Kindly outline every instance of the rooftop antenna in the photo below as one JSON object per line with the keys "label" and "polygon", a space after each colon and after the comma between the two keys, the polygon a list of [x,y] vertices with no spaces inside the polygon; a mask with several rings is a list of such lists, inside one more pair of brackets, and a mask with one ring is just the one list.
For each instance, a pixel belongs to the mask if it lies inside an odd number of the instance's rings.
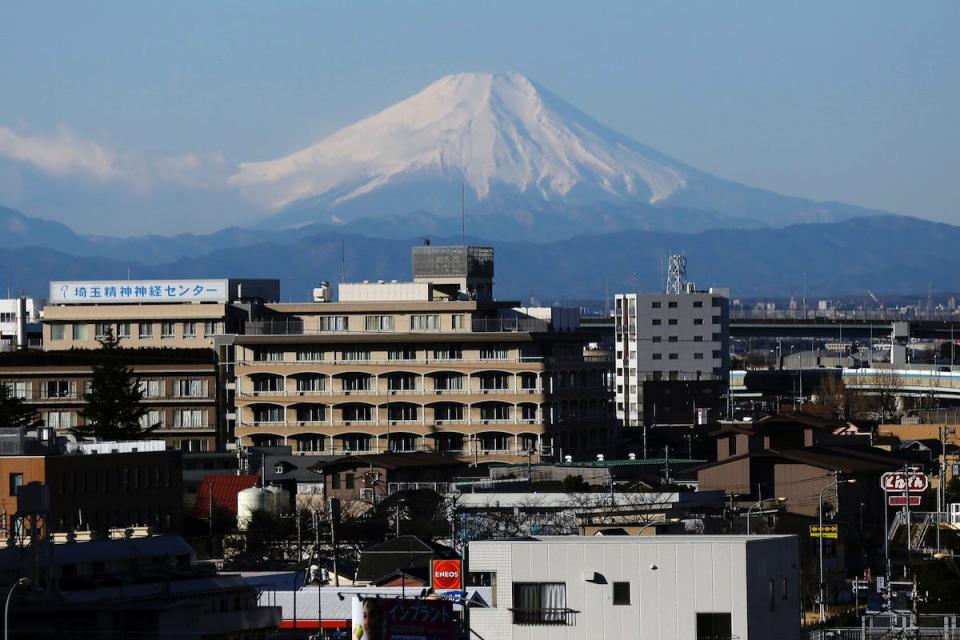
{"label": "rooftop antenna", "polygon": [[679,295],[685,293],[687,279],[686,272],[687,259],[685,255],[681,254],[672,254],[669,259],[668,272],[666,282],[666,294]]}
{"label": "rooftop antenna", "polygon": [[345,239],[341,237],[341,256],[340,283],[345,282]]}
{"label": "rooftop antenna", "polygon": [[461,245],[466,247],[465,238],[465,182],[462,181],[461,186]]}

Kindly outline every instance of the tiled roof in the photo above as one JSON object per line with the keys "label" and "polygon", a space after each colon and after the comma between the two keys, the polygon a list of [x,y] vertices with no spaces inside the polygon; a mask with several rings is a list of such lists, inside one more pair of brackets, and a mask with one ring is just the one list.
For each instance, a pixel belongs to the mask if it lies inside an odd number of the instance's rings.
{"label": "tiled roof", "polygon": [[210,475],[204,477],[198,490],[194,508],[194,516],[205,520],[209,514],[211,492],[215,507],[227,509],[233,514],[237,514],[237,494],[245,489],[255,486],[259,480],[259,475]]}

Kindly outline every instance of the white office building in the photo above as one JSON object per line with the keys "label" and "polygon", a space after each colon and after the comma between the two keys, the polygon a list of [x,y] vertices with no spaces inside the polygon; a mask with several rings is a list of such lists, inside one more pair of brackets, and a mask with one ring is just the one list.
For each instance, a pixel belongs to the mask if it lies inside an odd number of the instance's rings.
{"label": "white office building", "polygon": [[691,286],[676,293],[616,294],[615,305],[616,415],[624,426],[641,426],[644,422],[643,385],[645,381],[681,381],[726,380],[729,374],[729,291],[725,289],[696,290]]}
{"label": "white office building", "polygon": [[0,299],[0,350],[10,350],[27,347],[27,331],[31,325],[39,321],[38,309],[32,298],[12,298],[8,299]]}
{"label": "white office building", "polygon": [[740,640],[797,640],[800,635],[800,578],[798,542],[796,536],[544,536],[521,539],[481,541],[469,543],[469,572],[489,575],[492,590],[490,607],[470,609],[470,628],[486,640],[595,640],[714,640],[736,638]]}

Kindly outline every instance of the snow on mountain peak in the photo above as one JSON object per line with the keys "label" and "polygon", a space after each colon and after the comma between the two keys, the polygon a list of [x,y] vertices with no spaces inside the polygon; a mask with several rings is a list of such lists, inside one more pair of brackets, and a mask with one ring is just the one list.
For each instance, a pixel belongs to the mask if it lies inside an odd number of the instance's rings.
{"label": "snow on mountain peak", "polygon": [[419,93],[289,156],[274,160],[241,164],[231,182],[273,210],[307,199],[322,198],[333,208],[385,187],[432,177],[465,181],[481,201],[497,189],[508,189],[547,200],[571,198],[576,193],[594,200],[637,200],[654,203],[684,189],[694,171],[603,126],[520,74],[462,73],[442,77]]}

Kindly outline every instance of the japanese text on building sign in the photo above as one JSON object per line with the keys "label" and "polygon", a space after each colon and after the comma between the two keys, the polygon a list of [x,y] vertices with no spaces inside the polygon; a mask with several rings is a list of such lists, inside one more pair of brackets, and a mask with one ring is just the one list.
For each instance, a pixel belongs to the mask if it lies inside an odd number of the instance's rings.
{"label": "japanese text on building sign", "polygon": [[909,481],[909,492],[924,492],[928,487],[929,483],[926,475],[922,473],[912,472],[888,472],[881,475],[881,487],[886,492],[899,492],[908,491],[907,486]]}
{"label": "japanese text on building sign", "polygon": [[227,280],[203,280],[137,281],[58,281],[50,283],[49,302],[53,304],[72,303],[130,303],[186,301],[190,302],[207,301],[225,301],[227,296]]}

